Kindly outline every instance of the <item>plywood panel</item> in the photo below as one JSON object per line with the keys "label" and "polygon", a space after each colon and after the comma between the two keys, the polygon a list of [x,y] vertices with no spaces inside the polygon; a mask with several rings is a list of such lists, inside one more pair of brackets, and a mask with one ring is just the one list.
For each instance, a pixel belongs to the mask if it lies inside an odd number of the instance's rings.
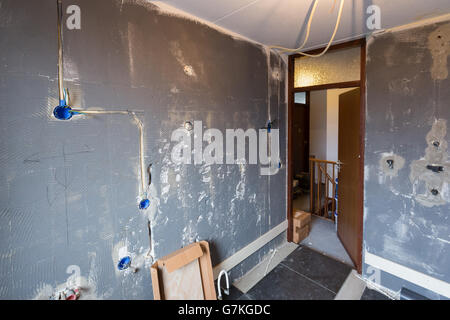
{"label": "plywood panel", "polygon": [[165,300],[203,300],[204,298],[200,269],[198,259],[197,259],[192,262],[170,273],[164,268],[161,269],[162,280],[165,296]]}

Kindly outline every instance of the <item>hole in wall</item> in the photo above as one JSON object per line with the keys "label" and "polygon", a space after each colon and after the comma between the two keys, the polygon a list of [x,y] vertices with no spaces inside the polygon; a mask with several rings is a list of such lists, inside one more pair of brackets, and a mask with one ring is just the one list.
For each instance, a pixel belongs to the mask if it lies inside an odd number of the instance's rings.
{"label": "hole in wall", "polygon": [[389,169],[394,169],[394,161],[393,159],[390,159],[386,160],[386,161],[388,165]]}

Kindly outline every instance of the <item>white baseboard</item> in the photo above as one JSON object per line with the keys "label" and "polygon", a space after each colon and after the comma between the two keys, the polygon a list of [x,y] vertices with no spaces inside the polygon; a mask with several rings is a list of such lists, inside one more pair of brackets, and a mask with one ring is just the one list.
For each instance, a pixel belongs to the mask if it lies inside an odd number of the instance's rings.
{"label": "white baseboard", "polygon": [[298,247],[298,245],[294,243],[285,242],[277,248],[273,251],[269,252],[258,265],[253,268],[247,273],[242,277],[233,283],[234,286],[244,293],[246,293],[261,280],[282,261]]}
{"label": "white baseboard", "polygon": [[424,288],[444,296],[450,299],[450,284],[446,282],[432,277],[422,273],[399,264],[375,255],[370,253],[366,251],[364,257],[365,263],[385,272],[389,273],[397,277],[405,280]]}
{"label": "white baseboard", "polygon": [[217,278],[221,270],[225,270],[228,271],[243,261],[247,258],[279,235],[286,230],[288,225],[288,221],[286,220],[280,224],[275,227],[240,250],[217,265],[213,269],[214,279],[218,279]]}

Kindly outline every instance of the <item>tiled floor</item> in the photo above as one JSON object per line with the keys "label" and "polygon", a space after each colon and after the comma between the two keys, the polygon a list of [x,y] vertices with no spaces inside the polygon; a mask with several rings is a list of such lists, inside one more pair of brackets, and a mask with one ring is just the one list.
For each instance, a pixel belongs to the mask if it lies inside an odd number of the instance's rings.
{"label": "tiled floor", "polygon": [[375,290],[372,290],[366,287],[361,297],[361,300],[390,300],[389,298]]}
{"label": "tiled floor", "polygon": [[[223,297],[227,300],[330,300],[335,299],[336,295],[342,287],[342,291],[355,289],[348,288],[344,289],[342,286],[352,270],[348,265],[320,253],[305,246],[301,245],[288,256],[261,280],[248,291],[244,293],[232,285],[230,291],[230,295]],[[376,291],[365,288],[360,300],[387,300],[388,298]],[[354,298],[358,299],[359,295]]]}
{"label": "tiled floor", "polygon": [[[353,267],[353,263],[347,253],[336,234],[336,226],[333,221],[317,217],[312,215],[311,228],[309,236],[302,241],[301,244],[309,247],[315,250],[345,263]],[[294,208],[305,211],[309,211],[309,194],[305,194],[295,199],[293,203]]]}
{"label": "tiled floor", "polygon": [[232,294],[226,299],[277,300],[333,300],[351,270],[351,268],[345,264],[316,252],[309,248],[304,246],[300,246],[246,293],[239,296],[240,292],[233,287]]}

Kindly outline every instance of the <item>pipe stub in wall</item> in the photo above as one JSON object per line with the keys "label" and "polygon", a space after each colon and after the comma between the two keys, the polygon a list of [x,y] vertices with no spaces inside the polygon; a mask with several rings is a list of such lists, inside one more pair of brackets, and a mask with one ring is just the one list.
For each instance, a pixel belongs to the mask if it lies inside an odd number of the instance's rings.
{"label": "pipe stub in wall", "polygon": [[122,271],[123,270],[128,269],[131,265],[131,258],[130,256],[126,256],[122,258],[119,261],[118,266],[117,264],[118,269]]}
{"label": "pipe stub in wall", "polygon": [[63,100],[61,100],[59,105],[54,108],[53,113],[56,119],[61,120],[69,120],[72,116],[72,111],[71,107],[67,106],[65,101]]}
{"label": "pipe stub in wall", "polygon": [[149,199],[144,199],[140,201],[139,205],[139,209],[143,210],[148,208],[150,204],[150,203]]}

